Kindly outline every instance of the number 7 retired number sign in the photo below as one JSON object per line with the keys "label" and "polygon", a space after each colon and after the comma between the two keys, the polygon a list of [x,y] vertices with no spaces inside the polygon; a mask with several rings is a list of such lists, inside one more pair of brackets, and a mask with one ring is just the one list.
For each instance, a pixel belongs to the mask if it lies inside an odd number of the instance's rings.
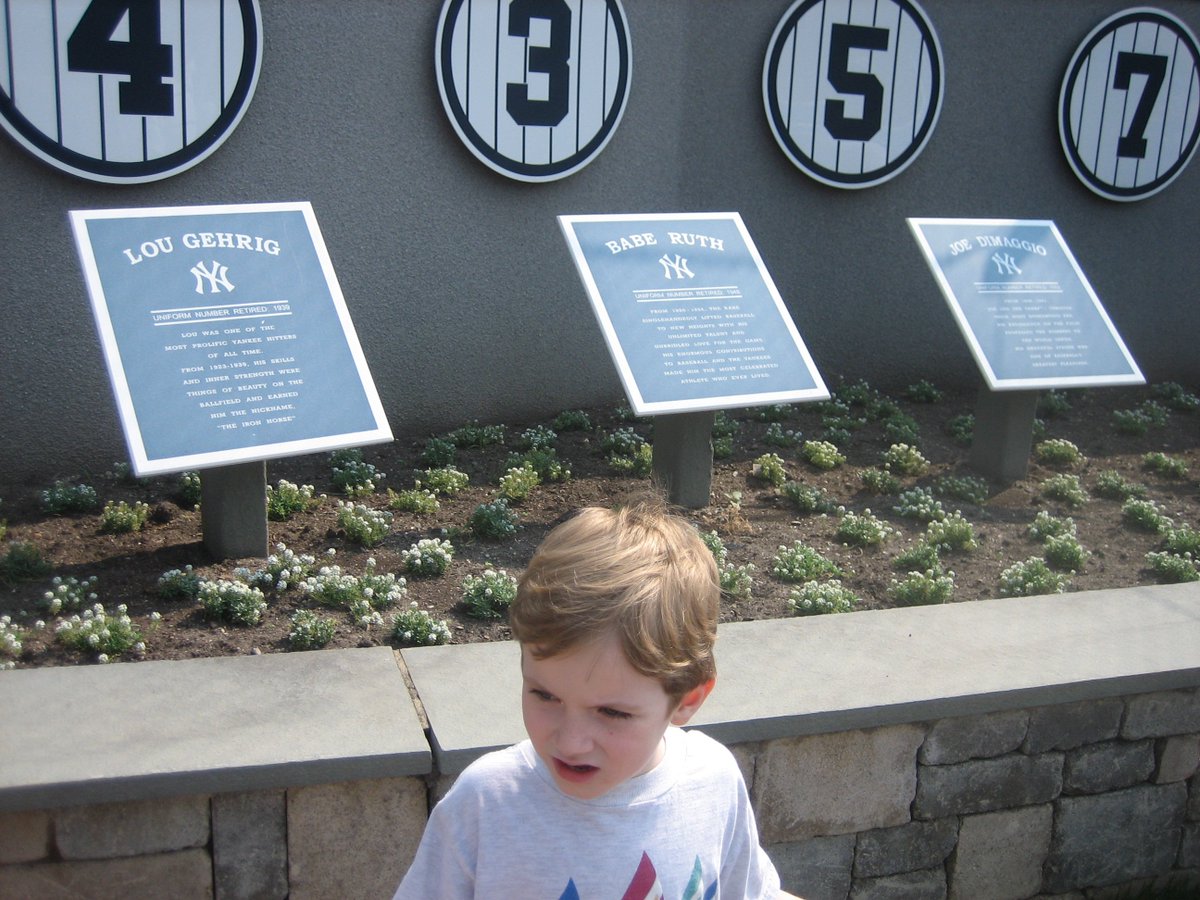
{"label": "number 7 retired number sign", "polygon": [[1066,71],[1059,100],[1059,132],[1069,165],[1085,186],[1100,196],[1119,202],[1144,199],[1163,189],[1181,173],[1195,152],[1200,131],[1200,51],[1196,38],[1182,21],[1158,9],[1139,8],[1123,11],[1103,21],[1083,40]]}

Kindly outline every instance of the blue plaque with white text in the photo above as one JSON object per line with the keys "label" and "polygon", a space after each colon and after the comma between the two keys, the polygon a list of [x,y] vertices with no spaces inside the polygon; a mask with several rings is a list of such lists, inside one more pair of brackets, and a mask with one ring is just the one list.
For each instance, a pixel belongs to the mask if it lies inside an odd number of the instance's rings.
{"label": "blue plaque with white text", "polygon": [[1145,383],[1143,376],[1053,221],[1039,220],[952,219],[910,218],[908,222],[990,390],[1027,390]]}
{"label": "blue plaque with white text", "polygon": [[72,211],[71,221],[135,473],[145,475],[231,464],[391,440],[391,435],[310,204],[304,202],[254,205]]}
{"label": "blue plaque with white text", "polygon": [[830,396],[738,213],[683,213],[562,216],[558,218],[635,414],[641,415],[698,411],[823,399]]}

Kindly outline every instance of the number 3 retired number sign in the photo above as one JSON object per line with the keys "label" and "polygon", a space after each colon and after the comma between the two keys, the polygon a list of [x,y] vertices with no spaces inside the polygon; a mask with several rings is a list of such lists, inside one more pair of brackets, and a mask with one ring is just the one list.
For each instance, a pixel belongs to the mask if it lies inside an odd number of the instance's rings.
{"label": "number 3 retired number sign", "polygon": [[471,153],[494,171],[519,181],[540,182],[563,178],[586,166],[609,142],[624,112],[631,78],[630,39],[623,9],[617,0],[446,0],[439,23],[436,44],[436,70],[442,102],[455,130]]}

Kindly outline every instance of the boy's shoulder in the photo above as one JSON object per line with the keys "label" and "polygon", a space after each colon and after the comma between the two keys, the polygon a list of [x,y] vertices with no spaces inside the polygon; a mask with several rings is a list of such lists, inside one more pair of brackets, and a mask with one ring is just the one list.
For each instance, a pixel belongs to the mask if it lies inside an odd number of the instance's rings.
{"label": "boy's shoulder", "polygon": [[472,761],[460,775],[458,779],[467,778],[493,777],[500,774],[509,773],[519,774],[532,769],[532,764],[529,741],[525,740],[518,743],[485,753]]}
{"label": "boy's shoulder", "polygon": [[741,771],[735,756],[728,747],[705,733],[696,729],[682,729],[670,728],[668,732],[668,740],[676,740],[683,747],[683,755],[689,769],[710,773],[715,777],[722,775],[729,777],[741,778]]}
{"label": "boy's shoulder", "polygon": [[450,792],[469,790],[474,793],[483,793],[488,795],[503,794],[520,789],[529,779],[537,779],[535,756],[529,741],[525,740],[520,743],[486,753],[474,760],[459,774]]}

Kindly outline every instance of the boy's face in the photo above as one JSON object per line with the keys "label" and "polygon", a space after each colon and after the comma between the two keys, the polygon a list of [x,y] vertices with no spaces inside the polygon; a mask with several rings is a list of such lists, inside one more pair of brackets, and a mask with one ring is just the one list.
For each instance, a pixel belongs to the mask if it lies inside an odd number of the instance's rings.
{"label": "boy's face", "polygon": [[661,761],[664,752],[663,735],[669,724],[684,724],[692,713],[686,697],[682,704],[673,705],[660,682],[637,672],[630,664],[614,634],[558,655],[540,660],[524,648],[522,654],[524,724],[536,752],[550,770],[558,787],[567,795],[583,799],[595,799],[628,779],[649,771]]}

